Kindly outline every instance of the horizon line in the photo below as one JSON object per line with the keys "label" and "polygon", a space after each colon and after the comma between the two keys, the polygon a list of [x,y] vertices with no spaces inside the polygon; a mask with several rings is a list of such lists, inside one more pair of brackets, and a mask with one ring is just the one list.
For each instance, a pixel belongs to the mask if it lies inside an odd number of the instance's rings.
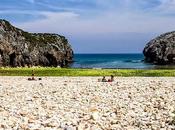
{"label": "horizon line", "polygon": [[73,53],[76,54],[144,54],[142,53]]}

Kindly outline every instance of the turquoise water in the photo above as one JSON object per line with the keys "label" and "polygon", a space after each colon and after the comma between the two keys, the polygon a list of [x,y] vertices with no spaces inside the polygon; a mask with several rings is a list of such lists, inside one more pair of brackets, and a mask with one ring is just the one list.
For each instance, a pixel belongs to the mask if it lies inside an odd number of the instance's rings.
{"label": "turquoise water", "polygon": [[75,62],[70,66],[73,68],[128,68],[141,69],[145,69],[154,68],[155,66],[151,64],[146,63],[143,61],[144,57],[143,54],[75,54],[74,59]]}

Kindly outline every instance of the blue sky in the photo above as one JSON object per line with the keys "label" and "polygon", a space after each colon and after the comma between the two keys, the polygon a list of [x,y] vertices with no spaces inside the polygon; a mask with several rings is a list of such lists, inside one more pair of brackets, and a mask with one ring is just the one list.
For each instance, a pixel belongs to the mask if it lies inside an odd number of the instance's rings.
{"label": "blue sky", "polygon": [[141,53],[146,43],[153,38],[158,35],[162,33],[175,30],[175,0],[0,0],[0,18],[8,20],[16,26],[30,32],[42,32],[57,33],[66,36],[69,40],[76,54],[77,53]]}

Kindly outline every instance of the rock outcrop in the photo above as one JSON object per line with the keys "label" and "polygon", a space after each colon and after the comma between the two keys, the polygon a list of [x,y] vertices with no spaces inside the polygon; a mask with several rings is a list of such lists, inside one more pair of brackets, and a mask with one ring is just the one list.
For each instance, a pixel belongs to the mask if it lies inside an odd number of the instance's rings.
{"label": "rock outcrop", "polygon": [[11,25],[8,21],[4,20],[0,20],[0,66],[22,67],[27,66],[52,66],[56,67],[59,66],[64,67],[71,63],[73,59],[73,51],[67,39],[63,36],[57,35],[59,34],[38,33],[29,33],[15,27]]}
{"label": "rock outcrop", "polygon": [[175,32],[171,32],[163,34],[152,40],[146,45],[143,51],[143,53],[145,57],[145,61],[148,62],[155,64],[161,65],[174,64],[175,64]]}

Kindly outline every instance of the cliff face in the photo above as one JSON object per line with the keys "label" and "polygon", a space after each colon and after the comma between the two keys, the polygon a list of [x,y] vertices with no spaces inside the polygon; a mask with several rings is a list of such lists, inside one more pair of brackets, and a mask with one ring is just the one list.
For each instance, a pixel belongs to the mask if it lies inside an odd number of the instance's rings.
{"label": "cliff face", "polygon": [[7,21],[4,20],[0,20],[0,66],[25,67],[23,66],[52,66],[56,67],[59,66],[63,67],[68,65],[68,64],[72,62],[73,58],[73,51],[67,39],[63,36],[57,34],[37,33],[39,34],[24,32],[24,31],[13,26]]}
{"label": "cliff face", "polygon": [[145,47],[143,51],[143,53],[145,57],[145,61],[148,62],[160,65],[173,64],[175,64],[175,32],[171,32],[163,34],[156,38],[150,41]]}

